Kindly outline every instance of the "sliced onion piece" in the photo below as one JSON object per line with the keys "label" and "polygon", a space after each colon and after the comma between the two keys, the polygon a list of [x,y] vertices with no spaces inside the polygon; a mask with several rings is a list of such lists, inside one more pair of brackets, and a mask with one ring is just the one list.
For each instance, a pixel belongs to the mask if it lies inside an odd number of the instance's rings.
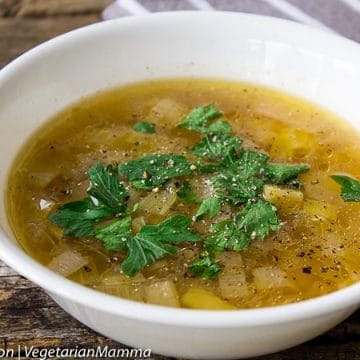
{"label": "sliced onion piece", "polygon": [[48,268],[53,271],[57,273],[66,277],[74,273],[80,269],[88,264],[88,258],[83,256],[77,252],[70,250],[66,250],[59,255],[52,259],[52,261],[48,264]]}
{"label": "sliced onion piece", "polygon": [[249,292],[245,274],[244,272],[240,272],[236,274],[222,272],[219,274],[218,279],[219,287],[222,297],[226,299],[235,299],[241,297],[245,297],[249,295]]}
{"label": "sliced onion piece", "polygon": [[159,281],[146,286],[145,290],[145,294],[146,302],[153,304],[167,306],[176,307],[180,307],[179,297],[174,283],[168,279],[164,281]]}
{"label": "sliced onion piece", "polygon": [[164,216],[169,212],[170,208],[174,205],[177,200],[177,195],[175,190],[173,186],[169,186],[165,189],[157,192],[153,191],[142,199],[139,203],[139,209],[140,209],[151,214],[159,215]]}
{"label": "sliced onion piece", "polygon": [[144,276],[140,273],[132,278],[127,277],[120,273],[112,273],[114,274],[104,276],[101,281],[93,286],[93,288],[99,291],[112,295],[132,300],[139,301],[144,301],[144,294],[143,283],[145,280]]}
{"label": "sliced onion piece", "polygon": [[255,286],[260,290],[264,290],[280,288],[291,288],[295,290],[297,289],[296,285],[291,281],[289,279],[284,271],[278,268],[270,266],[266,266],[264,267],[260,267],[253,270],[252,272],[254,279]]}
{"label": "sliced onion piece", "polygon": [[161,120],[165,125],[169,127],[173,127],[180,123],[181,119],[187,112],[187,108],[183,104],[170,98],[163,98],[156,103],[151,110],[150,115],[149,113],[150,118],[156,118]]}

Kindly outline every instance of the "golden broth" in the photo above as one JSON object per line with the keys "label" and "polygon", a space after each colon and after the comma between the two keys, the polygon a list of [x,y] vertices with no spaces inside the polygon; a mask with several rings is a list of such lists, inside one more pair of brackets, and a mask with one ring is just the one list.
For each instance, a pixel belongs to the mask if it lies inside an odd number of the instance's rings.
{"label": "golden broth", "polygon": [[[252,85],[213,80],[172,80],[137,84],[100,93],[79,102],[58,114],[32,136],[16,160],[10,175],[7,192],[9,215],[13,231],[24,250],[39,262],[52,268],[62,254],[80,254],[79,270],[68,276],[72,280],[107,293],[136,300],[172,306],[185,306],[197,308],[252,308],[290,303],[328,293],[351,284],[359,280],[360,260],[360,203],[344,203],[340,196],[340,188],[329,176],[338,172],[360,177],[360,137],[356,132],[327,112],[309,103],[272,90]],[[78,239],[62,237],[62,230],[46,219],[59,205],[84,197],[88,184],[85,172],[96,161],[113,164],[156,152],[182,154],[200,140],[199,134],[175,128],[183,116],[197,105],[212,103],[221,109],[233,127],[235,133],[243,138],[246,147],[266,151],[273,161],[308,163],[311,171],[299,176],[304,188],[304,198],[292,209],[283,204],[278,205],[283,225],[279,233],[272,233],[263,241],[255,241],[250,248],[237,253],[230,251],[217,255],[217,260],[225,267],[216,280],[207,280],[194,277],[188,270],[188,264],[198,256],[201,245],[193,245],[180,250],[176,256],[169,256],[145,267],[141,274],[128,278],[119,273],[124,254],[105,251],[100,242],[92,238]],[[161,200],[157,199],[160,207],[154,211],[137,209],[132,226],[135,231],[142,225],[158,223],[170,215],[179,213],[194,216],[194,206],[185,204],[178,198],[173,198],[168,209],[161,208]],[[156,134],[136,133],[131,127],[137,122],[145,119],[156,124]],[[193,226],[199,233],[206,233],[212,220],[205,220]],[[203,178],[191,182],[196,193],[203,191]],[[140,197],[132,202],[143,201]]]}

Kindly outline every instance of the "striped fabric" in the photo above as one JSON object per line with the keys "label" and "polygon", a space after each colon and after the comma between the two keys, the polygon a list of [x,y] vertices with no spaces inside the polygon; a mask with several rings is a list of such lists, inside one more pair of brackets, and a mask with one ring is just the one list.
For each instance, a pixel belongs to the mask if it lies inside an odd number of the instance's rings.
{"label": "striped fabric", "polygon": [[293,20],[340,34],[353,40],[360,42],[360,0],[116,0],[103,11],[103,17],[105,20],[123,16],[138,15],[154,12],[184,10],[197,10],[214,11],[218,10],[233,11],[266,15]]}

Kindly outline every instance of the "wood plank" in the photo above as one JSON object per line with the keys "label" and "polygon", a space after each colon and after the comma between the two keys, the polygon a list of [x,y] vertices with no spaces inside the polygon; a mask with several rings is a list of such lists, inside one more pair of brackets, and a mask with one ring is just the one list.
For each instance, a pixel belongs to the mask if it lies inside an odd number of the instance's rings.
{"label": "wood plank", "polygon": [[24,17],[28,16],[39,17],[50,16],[67,15],[90,14],[99,14],[106,6],[112,2],[112,0],[45,0],[22,0],[18,7],[17,16]]}
{"label": "wood plank", "polygon": [[20,7],[20,4],[21,0],[0,0],[0,17],[11,16],[15,16],[18,11]]}
{"label": "wood plank", "polygon": [[97,22],[99,19],[99,15],[81,15],[83,16],[59,17],[55,20],[51,18],[37,19],[32,19],[28,18],[24,19],[16,18],[0,18],[0,49],[6,49],[6,51],[0,51],[0,68],[27,50],[55,36],[76,28],[89,24]]}
{"label": "wood plank", "polygon": [[25,17],[39,17],[52,16],[67,15],[100,14],[105,7],[113,1],[111,0],[38,0],[0,0],[0,17],[10,17],[14,16]]}

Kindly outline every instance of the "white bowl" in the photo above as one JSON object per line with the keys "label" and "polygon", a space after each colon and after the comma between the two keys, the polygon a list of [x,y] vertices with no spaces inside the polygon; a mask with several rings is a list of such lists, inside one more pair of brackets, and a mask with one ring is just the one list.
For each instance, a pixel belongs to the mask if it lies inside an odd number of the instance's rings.
{"label": "white bowl", "polygon": [[128,18],[89,26],[58,37],[28,52],[0,71],[0,222],[2,230],[0,234],[0,257],[17,271],[45,289],[54,300],[70,314],[91,328],[109,337],[134,347],[151,348],[154,352],[171,356],[222,359],[254,356],[277,351],[296,345],[320,334],[340,322],[357,309],[360,303],[360,283],[330,294],[294,304],[269,308],[231,311],[203,311],[168,308],[127,301],[97,292],[74,283],[51,272],[27,256],[17,244],[9,227],[4,204],[4,190],[9,168],[20,147],[32,132],[50,116],[82,97],[98,90],[141,80],[171,77],[208,77],[246,81],[272,87],[313,101],[340,115],[356,127],[360,128],[360,46],[348,40],[292,22],[257,16],[231,13],[180,12]]}

